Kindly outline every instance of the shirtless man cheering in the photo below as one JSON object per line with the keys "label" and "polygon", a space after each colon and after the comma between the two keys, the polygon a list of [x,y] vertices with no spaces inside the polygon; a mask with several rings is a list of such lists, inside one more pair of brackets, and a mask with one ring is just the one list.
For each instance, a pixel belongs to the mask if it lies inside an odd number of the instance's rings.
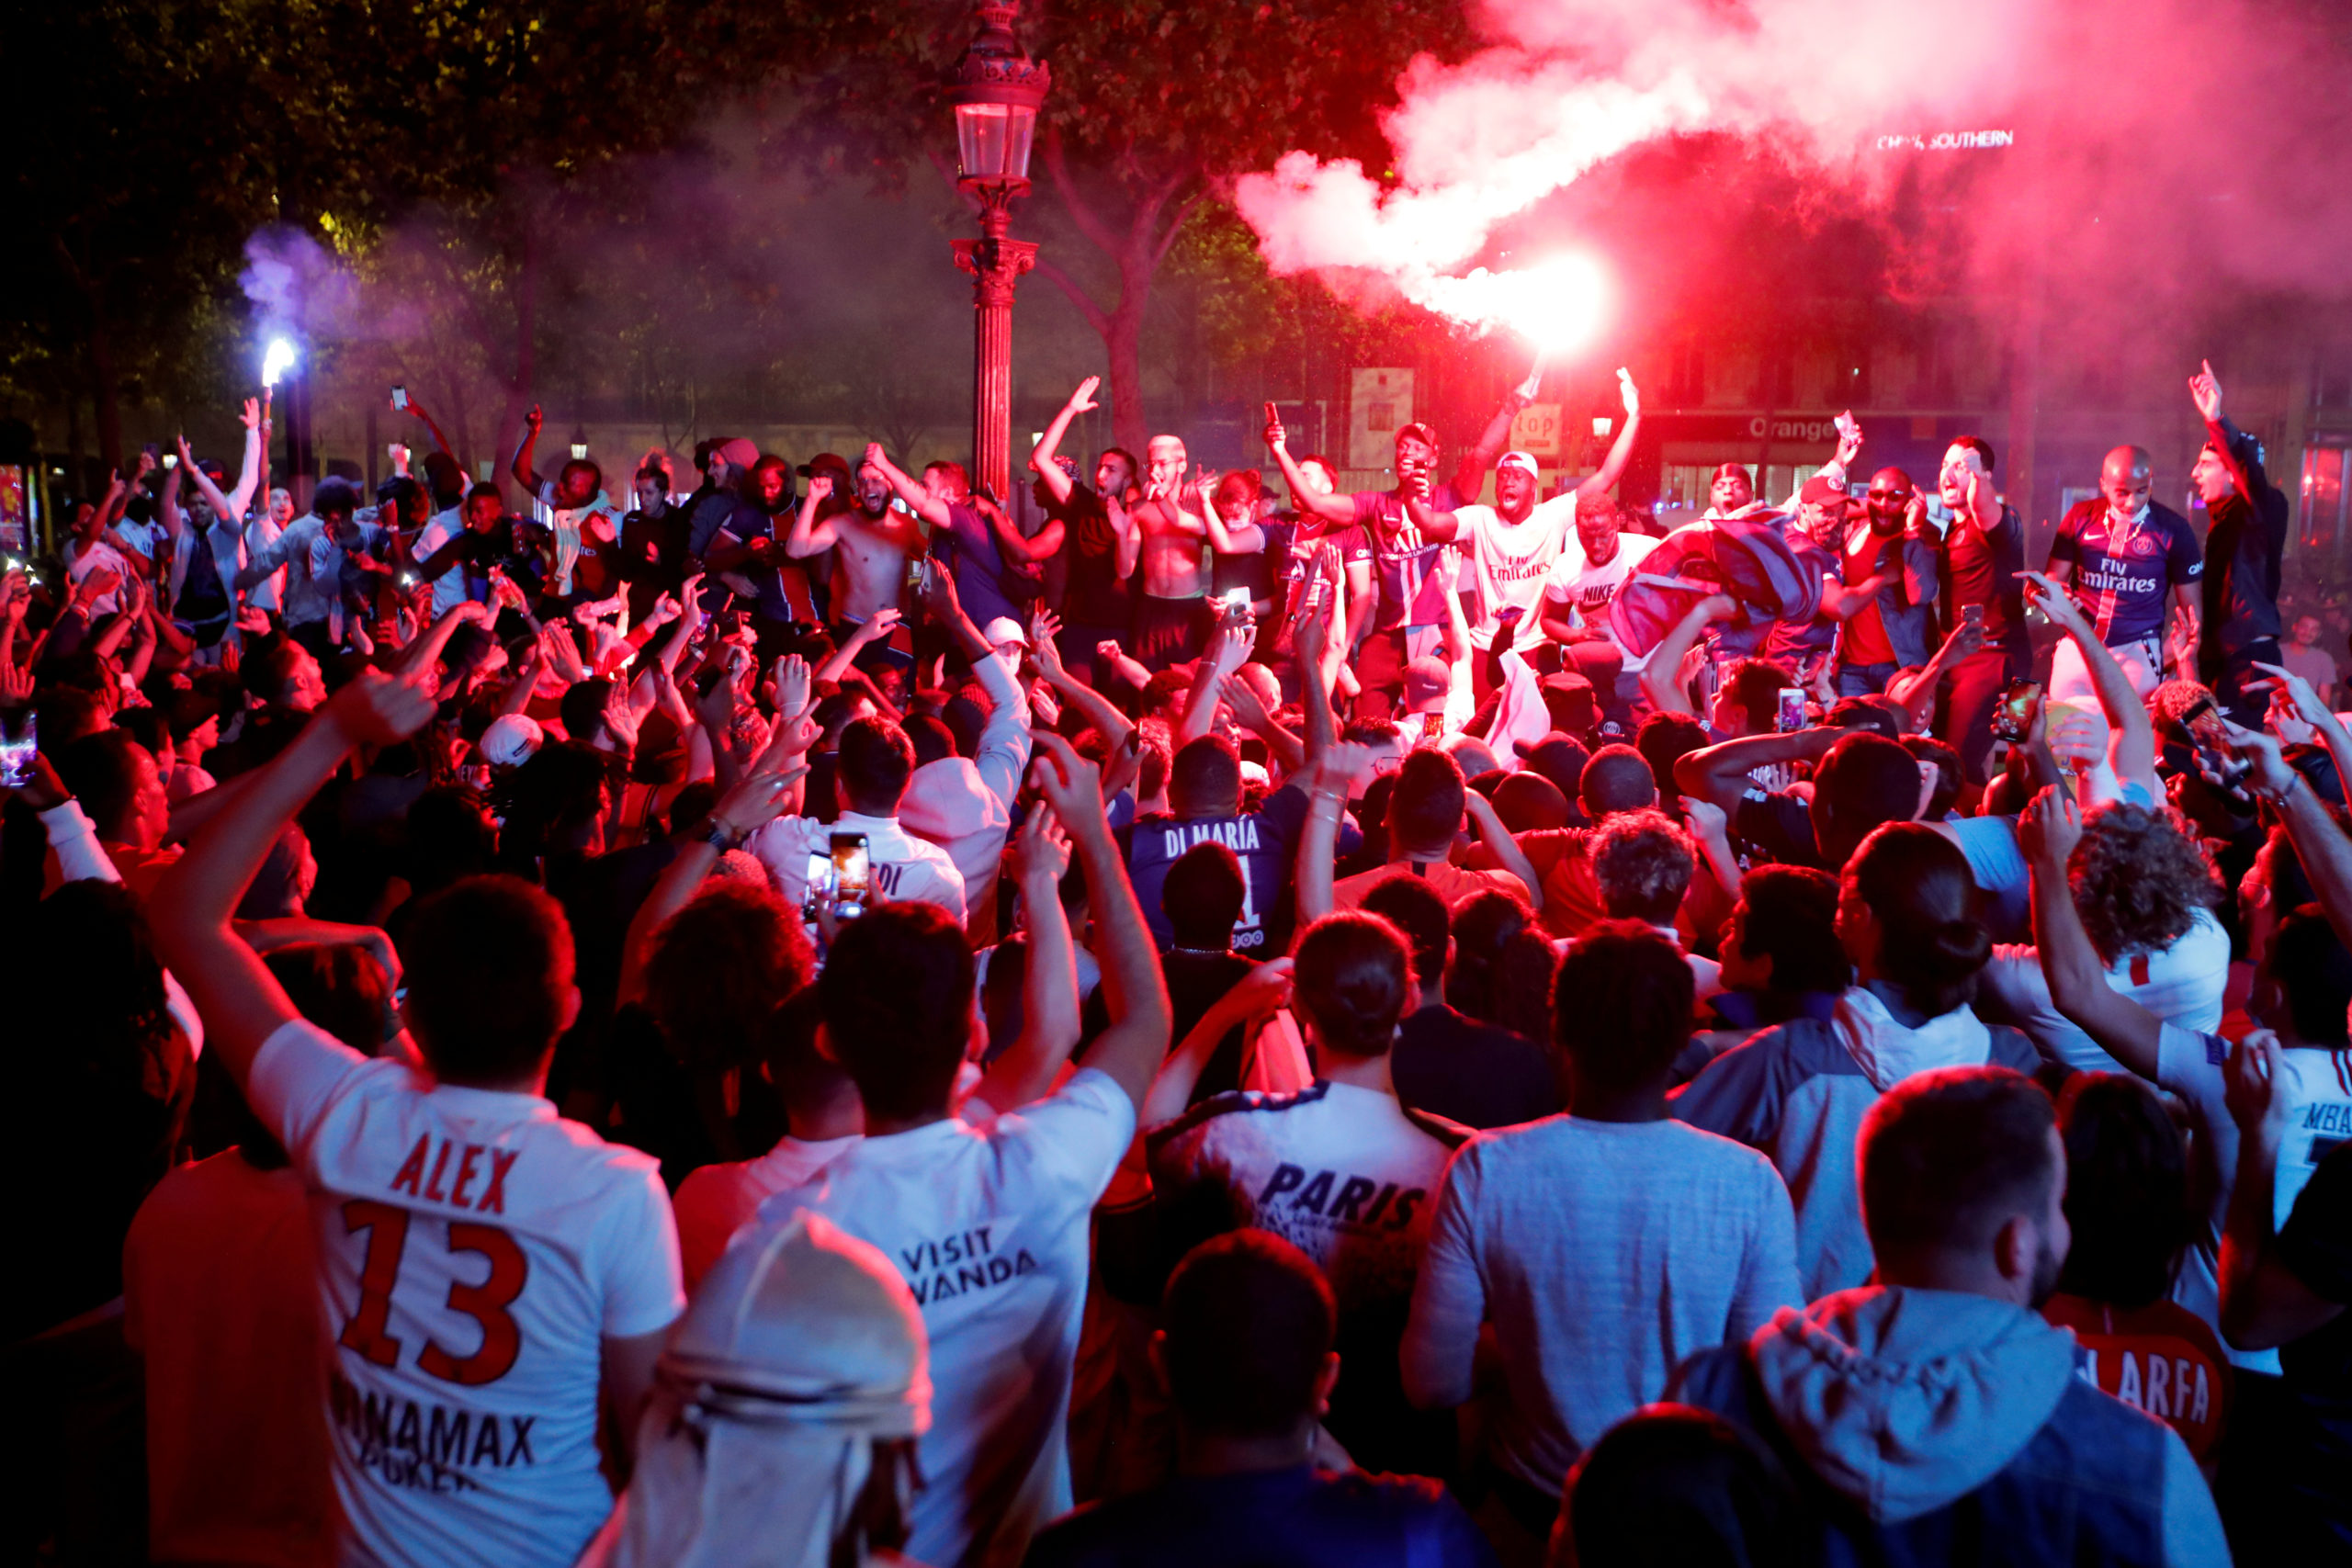
{"label": "shirtless man cheering", "polygon": [[786,544],[786,555],[799,560],[834,548],[841,575],[842,594],[837,603],[837,636],[843,637],[884,610],[900,610],[909,558],[922,555],[925,543],[914,518],[891,510],[892,487],[888,477],[871,461],[861,461],[856,470],[854,505],[831,504],[834,477],[822,471],[812,474]]}
{"label": "shirtless man cheering", "polygon": [[1205,520],[1187,505],[1198,502],[1183,483],[1190,458],[1181,437],[1162,434],[1147,445],[1147,471],[1143,498],[1127,513],[1121,532],[1121,576],[1141,563],[1141,592],[1135,595],[1133,629],[1127,651],[1146,668],[1155,671],[1198,656],[1212,624],[1205,595],[1208,580]]}

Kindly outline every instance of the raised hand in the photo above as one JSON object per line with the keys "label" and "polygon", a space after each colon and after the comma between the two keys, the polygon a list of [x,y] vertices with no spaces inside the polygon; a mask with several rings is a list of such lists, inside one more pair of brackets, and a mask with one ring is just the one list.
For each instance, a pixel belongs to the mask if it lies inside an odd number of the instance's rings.
{"label": "raised hand", "polygon": [[1860,426],[1853,421],[1850,409],[1840,414],[1840,438],[1836,456],[1837,465],[1841,468],[1849,467],[1860,450],[1863,439]]}
{"label": "raised hand", "polygon": [[2041,790],[2019,817],[2018,828],[2020,848],[2028,861],[2061,876],[2082,835],[2082,819],[2076,802],[2067,791],[2052,786]]}
{"label": "raised hand", "polygon": [[778,713],[788,716],[798,715],[809,706],[812,685],[811,670],[806,659],[797,654],[787,654],[778,660],[775,672],[776,702]]}
{"label": "raised hand", "polygon": [[1065,406],[1074,414],[1091,412],[1100,407],[1092,396],[1100,387],[1102,378],[1097,376],[1090,376],[1082,380],[1074,390]]}
{"label": "raised hand", "polygon": [[1255,731],[1262,730],[1272,723],[1272,718],[1254,687],[1247,681],[1236,678],[1227,681],[1223,689],[1223,699],[1231,709],[1237,725],[1245,729]]}
{"label": "raised hand", "polygon": [[809,503],[820,505],[831,497],[833,491],[833,479],[829,473],[820,472],[811,476],[808,482],[806,495]]}
{"label": "raised hand", "polygon": [[243,401],[240,420],[244,428],[251,430],[259,428],[262,423],[259,399],[246,398]]}
{"label": "raised hand", "polygon": [[610,686],[602,717],[605,729],[624,750],[634,750],[639,740],[639,722],[628,700],[628,685],[616,680]]}
{"label": "raised hand", "polygon": [[1016,882],[1026,882],[1032,878],[1057,884],[1071,863],[1071,846],[1067,833],[1053,812],[1040,806],[1031,810],[1013,840],[1013,870]]}
{"label": "raised hand", "polygon": [[536,436],[542,430],[544,418],[541,407],[535,403],[528,411],[526,416],[526,423],[530,433]]}
{"label": "raised hand", "polygon": [[1271,450],[1281,451],[1286,446],[1286,434],[1284,427],[1274,411],[1274,404],[1267,403],[1268,417],[1262,433],[1265,444]]}
{"label": "raised hand", "polygon": [[1033,612],[1028,628],[1032,649],[1041,667],[1049,677],[1057,677],[1064,672],[1056,637],[1061,626],[1060,618],[1048,609],[1039,607]]}
{"label": "raised hand", "polygon": [[1636,385],[1626,367],[1620,367],[1616,372],[1622,404],[1628,419],[1639,417],[1641,410],[1640,398]]}
{"label": "raised hand", "polygon": [[875,467],[879,471],[883,471],[883,466],[887,459],[883,447],[878,442],[869,442],[865,448],[862,459],[864,465]]}
{"label": "raised hand", "polygon": [[732,836],[748,835],[781,814],[787,800],[787,791],[811,771],[805,762],[767,769],[755,769],[737,783],[711,812],[711,826]]}
{"label": "raised hand", "polygon": [[2209,358],[2200,362],[2200,371],[2188,378],[2188,389],[2192,400],[2201,416],[2210,423],[2217,423],[2222,418],[2222,389],[2212,370]]}
{"label": "raised hand", "polygon": [[424,671],[410,671],[390,676],[365,668],[330,698],[325,713],[347,740],[355,744],[390,745],[408,738],[424,727],[437,710],[436,694]]}
{"label": "raised hand", "polygon": [[1726,835],[1728,818],[1723,808],[1707,799],[1681,795],[1679,804],[1693,838],[1710,840]]}
{"label": "raised hand", "polygon": [[2041,571],[2028,570],[2016,574],[2026,582],[2030,600],[2052,622],[2069,633],[2089,632],[2091,628],[2067,590]]}
{"label": "raised hand", "polygon": [[1049,731],[1039,731],[1035,738],[1037,750],[1030,770],[1032,779],[1067,830],[1074,836],[1092,831],[1108,832],[1101,794],[1101,773],[1098,765],[1080,755],[1065,739]]}
{"label": "raised hand", "polygon": [[2232,1050],[2224,1069],[2224,1092],[2226,1108],[2243,1134],[2251,1136],[2267,1130],[2274,1140],[2283,1134],[2290,1108],[2288,1097],[2278,1091],[2284,1063],[2280,1044],[2274,1032],[2257,1029],[2245,1035]]}
{"label": "raised hand", "polygon": [[2282,666],[2256,661],[2253,667],[2267,675],[2267,680],[2245,683],[2247,691],[2271,690],[2282,694],[2297,716],[2309,726],[2322,726],[2332,711],[2308,681]]}
{"label": "raised hand", "polygon": [[1375,771],[1374,760],[1370,747],[1359,742],[1338,742],[1326,749],[1308,783],[1309,792],[1324,794],[1343,800],[1352,795],[1357,785],[1368,782]]}
{"label": "raised hand", "polygon": [[2299,774],[2283,758],[2281,745],[2277,738],[2261,731],[2247,729],[2223,717],[2222,723],[2233,756],[2253,765],[2249,783],[2256,793],[2276,799],[2281,798],[2291,789]]}
{"label": "raised hand", "polygon": [[1289,1003],[1293,993],[1293,959],[1283,957],[1262,963],[1249,970],[1233,987],[1227,995],[1228,1004],[1239,1010],[1244,1020],[1264,1019]]}

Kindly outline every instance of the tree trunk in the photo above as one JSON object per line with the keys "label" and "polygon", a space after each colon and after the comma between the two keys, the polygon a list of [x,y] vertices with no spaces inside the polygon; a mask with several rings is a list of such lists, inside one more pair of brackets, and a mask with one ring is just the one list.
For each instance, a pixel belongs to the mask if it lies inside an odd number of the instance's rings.
{"label": "tree trunk", "polygon": [[1123,257],[1121,296],[1115,308],[1109,313],[1102,332],[1108,360],[1114,440],[1140,460],[1148,441],[1142,384],[1141,337],[1151,282],[1148,260],[1138,275]]}
{"label": "tree trunk", "polygon": [[1107,307],[1096,299],[1069,273],[1041,254],[1036,269],[1060,288],[1103,341],[1107,358],[1114,440],[1140,457],[1148,436],[1142,386],[1141,338],[1155,272],[1204,192],[1183,198],[1163,225],[1162,215],[1188,185],[1194,185],[1196,171],[1187,168],[1170,175],[1155,188],[1131,198],[1124,228],[1114,227],[1077,187],[1068,169],[1059,139],[1049,135],[1044,146],[1045,161],[1058,199],[1080,233],[1117,265],[1120,288],[1115,303]]}

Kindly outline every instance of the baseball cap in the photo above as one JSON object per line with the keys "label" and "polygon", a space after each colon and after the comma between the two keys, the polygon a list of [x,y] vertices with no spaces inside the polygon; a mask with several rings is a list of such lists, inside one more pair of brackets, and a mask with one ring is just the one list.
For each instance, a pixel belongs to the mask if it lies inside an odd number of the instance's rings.
{"label": "baseball cap", "polygon": [[1019,623],[1011,616],[1001,615],[991,618],[981,629],[981,636],[991,649],[1000,648],[1009,642],[1026,648],[1030,646],[1028,637]]}
{"label": "baseball cap", "polygon": [[1532,455],[1524,451],[1514,450],[1506,453],[1499,458],[1496,466],[1498,472],[1506,468],[1516,468],[1532,477],[1540,477],[1538,465]]}
{"label": "baseball cap", "polygon": [[1847,500],[1847,492],[1843,487],[1825,476],[1817,474],[1806,481],[1801,490],[1799,499],[1801,503],[1816,505]]}
{"label": "baseball cap", "polygon": [[1406,705],[1416,710],[1424,704],[1443,702],[1451,688],[1451,672],[1444,661],[1432,656],[1426,655],[1410,660],[1405,668],[1403,678]]}
{"label": "baseball cap", "polygon": [[1540,690],[1555,728],[1572,737],[1589,732],[1599,720],[1599,707],[1596,691],[1590,680],[1580,674],[1564,671],[1543,678]]}
{"label": "baseball cap", "polygon": [[492,766],[514,766],[528,761],[537,753],[544,740],[544,731],[536,720],[523,715],[503,715],[493,720],[485,729],[478,744],[484,760]]}

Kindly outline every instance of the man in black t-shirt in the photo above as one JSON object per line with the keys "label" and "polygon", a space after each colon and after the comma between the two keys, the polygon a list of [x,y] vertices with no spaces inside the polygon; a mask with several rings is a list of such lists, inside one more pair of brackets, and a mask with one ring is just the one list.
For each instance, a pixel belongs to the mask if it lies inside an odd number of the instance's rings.
{"label": "man in black t-shirt", "polygon": [[1080,483],[1057,450],[1074,417],[1099,407],[1092,399],[1101,378],[1091,377],[1082,381],[1048,426],[1028,459],[1048,514],[1065,525],[1069,553],[1067,587],[1060,611],[1064,623],[1056,639],[1066,665],[1090,685],[1100,685],[1102,674],[1094,670],[1098,644],[1128,637],[1131,605],[1126,580],[1135,566],[1125,511],[1134,485],[1137,464],[1132,454],[1120,447],[1106,448],[1098,457],[1092,489]]}
{"label": "man in black t-shirt", "polygon": [[1477,1130],[1519,1124],[1553,1114],[1563,1108],[1562,1092],[1551,1058],[1542,1045],[1516,1032],[1480,1021],[1449,1006],[1442,998],[1445,969],[1453,944],[1448,905],[1427,882],[1403,870],[1378,882],[1363,898],[1360,908],[1392,920],[1405,935],[1411,949],[1416,991],[1390,1054],[1392,1077],[1401,1103]]}
{"label": "man in black t-shirt", "polygon": [[2208,360],[2189,383],[2192,398],[2206,423],[2209,438],[2191,470],[2191,483],[2207,510],[2211,525],[2205,545],[2198,660],[2199,676],[2240,725],[2260,727],[2267,694],[2248,694],[2243,690],[2256,662],[2279,663],[2278,597],[2289,513],[2288,499],[2266,478],[2262,443],[2232,424],[2223,415],[2222,389]]}

